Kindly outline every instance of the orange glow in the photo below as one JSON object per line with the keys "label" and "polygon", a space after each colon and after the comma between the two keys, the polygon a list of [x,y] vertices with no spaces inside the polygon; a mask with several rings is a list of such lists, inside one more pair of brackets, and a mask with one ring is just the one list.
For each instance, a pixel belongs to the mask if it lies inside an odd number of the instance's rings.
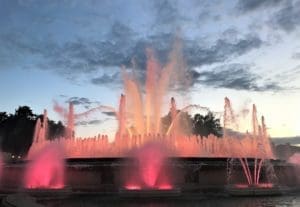
{"label": "orange glow", "polygon": [[141,186],[128,184],[129,185],[127,185],[124,187],[128,190],[141,190]]}
{"label": "orange glow", "polygon": [[160,190],[169,190],[173,189],[172,185],[168,184],[161,184],[163,185],[159,185],[158,188]]}
{"label": "orange glow", "polygon": [[253,187],[260,188],[271,188],[275,186],[271,183],[260,183],[258,184],[253,185],[243,184],[235,184],[234,186],[238,188],[242,188],[240,189],[245,188]]}

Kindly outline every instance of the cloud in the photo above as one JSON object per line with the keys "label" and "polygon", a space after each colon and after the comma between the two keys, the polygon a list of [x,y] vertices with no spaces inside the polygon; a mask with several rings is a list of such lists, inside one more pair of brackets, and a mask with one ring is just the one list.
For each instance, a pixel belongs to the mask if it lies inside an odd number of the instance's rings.
{"label": "cloud", "polygon": [[95,120],[85,121],[79,121],[74,124],[77,126],[82,126],[93,125],[97,125],[102,123],[106,120],[93,119]]}
{"label": "cloud", "polygon": [[239,0],[236,7],[237,10],[242,13],[249,12],[260,9],[265,9],[271,7],[277,6],[278,5],[282,2],[285,2],[282,0]]}
{"label": "cloud", "polygon": [[116,113],[114,112],[107,111],[103,111],[102,113],[108,116],[112,116],[115,117],[116,115]]}
{"label": "cloud", "polygon": [[[145,8],[145,20],[141,19],[143,23],[148,22],[150,28],[153,20],[157,26],[151,32],[143,33],[143,28],[137,27],[136,22],[127,22],[127,18],[132,18],[127,13],[123,18],[119,15],[114,15],[107,17],[107,24],[102,26],[98,38],[90,38],[81,28],[76,32],[76,27],[62,29],[60,32],[56,32],[58,21],[65,25],[71,25],[69,15],[78,10],[78,18],[86,20],[86,13],[98,14],[96,10],[77,3],[72,8],[66,5],[59,11],[53,10],[49,11],[47,6],[37,14],[25,11],[29,20],[33,16],[38,17],[47,10],[51,17],[55,17],[55,21],[45,27],[40,21],[34,27],[41,26],[39,35],[29,32],[25,34],[18,26],[0,31],[0,68],[9,68],[5,62],[14,64],[18,67],[34,68],[53,71],[70,79],[87,75],[93,77],[89,79],[91,84],[108,86],[121,84],[120,73],[111,69],[124,65],[130,68],[134,59],[139,79],[145,80],[146,66],[146,48],[153,48],[158,60],[164,65],[168,62],[169,56],[175,37],[176,27],[184,23],[198,25],[199,18],[203,20],[210,16],[209,11],[215,8],[213,3],[209,8],[205,3],[201,4],[197,1],[191,2],[185,6],[194,5],[192,15],[185,15],[181,6],[183,2],[164,0],[141,4],[151,6]],[[193,68],[217,63],[221,63],[260,48],[264,43],[258,35],[249,33],[243,36],[233,29],[229,29],[226,36],[204,44],[202,38],[198,34],[186,35],[182,33],[183,54],[188,74],[192,76],[191,87],[195,83],[197,74],[193,70]],[[79,97],[74,97],[74,104],[90,105]],[[56,31],[53,36],[44,33],[48,28],[50,32]],[[75,37],[71,35],[66,38],[64,34],[76,33]],[[115,3],[108,4],[114,7],[120,5]],[[37,29],[29,25],[27,30]],[[60,5],[53,5],[54,9]],[[99,9],[106,8],[107,4]],[[149,17],[149,12],[154,15]],[[107,8],[113,9],[109,5]]]}
{"label": "cloud", "polygon": [[[64,102],[68,103],[72,103],[74,105],[80,105],[86,108],[87,109],[88,109],[92,106],[91,105],[95,104],[99,104],[99,102],[97,101],[92,101],[88,98],[84,97],[80,97],[74,96],[75,97],[71,97],[67,98],[68,99]],[[63,97],[65,98],[67,97]]]}
{"label": "cloud", "polygon": [[297,53],[292,54],[292,59],[296,59],[299,60],[300,58],[300,52],[295,52]]}
{"label": "cloud", "polygon": [[238,90],[259,91],[277,91],[283,89],[275,82],[265,83],[259,84],[257,83],[262,81],[262,77],[259,76],[250,72],[251,70],[251,66],[246,64],[227,64],[229,65],[224,65],[213,68],[214,69],[210,71],[206,71],[198,72],[197,76],[201,78],[197,81],[200,84],[217,88],[225,88]]}
{"label": "cloud", "polygon": [[223,39],[218,39],[213,45],[208,48],[204,48],[200,46],[195,42],[192,41],[187,43],[187,48],[186,46],[184,50],[186,61],[189,66],[197,67],[205,65],[210,65],[210,64],[222,62],[230,58],[242,55],[254,49],[261,47],[263,43],[261,39],[257,36],[248,34],[246,37],[236,40],[235,42],[231,42],[227,40]]}
{"label": "cloud", "polygon": [[[103,27],[101,33],[98,38],[93,39],[80,33],[77,37],[77,39],[69,38],[59,41],[51,40],[51,36],[45,36],[41,30],[41,38],[34,34],[30,35],[28,34],[24,35],[21,29],[17,31],[5,30],[0,36],[0,57],[6,57],[8,62],[13,62],[12,59],[16,53],[21,55],[24,59],[34,56],[36,58],[30,62],[41,68],[51,70],[68,75],[73,75],[79,73],[83,74],[100,70],[104,67],[127,65],[131,65],[131,58],[135,59],[140,68],[144,68],[146,59],[145,48],[150,47],[155,49],[162,62],[166,60],[172,44],[174,27],[165,29],[167,25],[181,25],[181,23],[188,21],[189,23],[196,24],[195,20],[189,19],[182,14],[183,10],[180,6],[180,1],[175,1],[164,0],[162,1],[150,1],[151,8],[145,8],[145,16],[153,13],[154,13],[154,24],[161,28],[146,34],[141,33],[139,29],[133,26],[128,22],[124,21],[121,17],[107,19],[109,27]],[[250,35],[253,37],[246,37],[233,44],[225,40],[216,40],[216,46],[198,46],[199,39],[193,38],[192,40],[183,37],[188,44],[186,50],[188,58],[186,63],[200,62],[196,60],[200,54],[200,61],[206,64],[213,61],[221,61],[227,58],[225,54],[219,54],[223,51],[232,48],[231,54],[239,55],[238,51],[243,51],[242,44],[249,45],[244,48],[244,52],[249,51],[251,47],[258,48],[262,42],[257,35]],[[71,6],[66,1],[61,4],[56,3],[57,7],[62,6],[62,11],[66,10],[65,15],[61,14],[61,10],[57,11],[61,16],[56,17],[59,21],[63,21],[68,23],[73,10],[78,10],[78,18],[86,18],[86,13],[96,12],[89,7],[89,9],[85,8],[86,4],[90,6],[92,3],[72,3],[77,7]],[[255,8],[267,5],[278,4],[279,0],[251,0],[247,1],[239,1],[240,8]],[[198,16],[197,20],[205,18],[209,15],[208,10],[205,6],[206,2],[200,4],[196,1],[185,5],[195,6],[191,12]],[[39,17],[46,11],[42,10],[36,14],[32,11],[29,17],[36,15]],[[16,65],[20,65],[17,57],[15,61]],[[56,16],[55,13],[48,12],[51,16]],[[64,34],[64,29],[58,33]],[[221,48],[221,52],[214,53]],[[53,5],[50,0],[47,4]],[[99,9],[104,9],[107,7],[103,6]],[[49,8],[45,6],[47,12]],[[45,30],[53,27],[47,27]],[[197,55],[193,55],[195,51]],[[3,50],[3,56],[1,50]]]}
{"label": "cloud", "polygon": [[282,8],[273,15],[270,21],[273,26],[273,27],[281,29],[286,32],[291,32],[295,30],[299,27],[300,23],[299,18],[300,20],[300,1],[295,2],[291,1],[284,1],[287,2],[283,8]]}
{"label": "cloud", "polygon": [[276,74],[275,75],[276,80],[279,80],[281,83],[289,86],[289,89],[294,90],[299,90],[299,87],[291,85],[297,83],[298,83],[298,79],[300,74],[300,65],[297,65],[289,69],[287,69],[283,72],[279,72]]}
{"label": "cloud", "polygon": [[[167,63],[169,58],[169,54],[172,48],[175,37],[172,33],[159,32],[151,35],[141,37],[137,35],[132,28],[119,22],[115,22],[111,27],[107,34],[100,40],[75,39],[71,39],[61,44],[57,42],[48,40],[39,41],[34,39],[28,39],[21,36],[13,37],[9,34],[5,35],[0,35],[0,42],[5,42],[3,51],[8,56],[12,56],[5,49],[15,50],[15,53],[21,53],[23,57],[33,58],[30,62],[40,69],[44,69],[53,70],[68,77],[73,76],[93,73],[102,70],[102,76],[95,77],[90,80],[92,84],[103,85],[119,84],[120,80],[119,73],[112,73],[109,69],[113,67],[120,67],[122,64],[130,68],[133,58],[140,77],[144,80],[146,64],[146,48],[153,48],[157,58],[163,65]],[[236,37],[234,40],[226,38],[218,39],[210,45],[200,45],[198,39],[188,39],[182,35],[181,39],[183,46],[183,55],[188,69],[195,67],[200,67],[206,65],[223,62],[231,58],[243,55],[252,50],[260,48],[264,43],[256,34],[246,34],[248,35]]]}
{"label": "cloud", "polygon": [[117,85],[121,83],[120,74],[121,73],[115,73],[111,75],[104,73],[104,74],[98,77],[94,78],[91,79],[91,83],[95,84],[96,85]]}
{"label": "cloud", "polygon": [[65,102],[68,103],[72,103],[74,105],[87,105],[85,104],[90,105],[92,103],[88,98],[80,97],[71,97]]}
{"label": "cloud", "polygon": [[177,2],[173,1],[165,0],[161,0],[163,1],[154,1],[154,5],[155,19],[154,24],[155,22],[155,26],[164,27],[174,26],[174,25],[178,24],[182,17],[179,13],[179,11],[177,7]]}

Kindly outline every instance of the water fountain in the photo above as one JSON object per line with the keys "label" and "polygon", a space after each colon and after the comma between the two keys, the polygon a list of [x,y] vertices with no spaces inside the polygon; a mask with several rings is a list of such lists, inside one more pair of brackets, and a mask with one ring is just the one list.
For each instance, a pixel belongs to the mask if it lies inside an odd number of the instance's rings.
{"label": "water fountain", "polygon": [[[37,120],[34,135],[34,139],[27,158],[30,162],[25,175],[25,188],[31,188],[39,190],[43,188],[52,189],[64,188],[64,158],[75,163],[76,165],[84,160],[84,165],[79,168],[69,165],[67,169],[71,171],[70,176],[81,173],[82,169],[90,171],[88,163],[95,166],[95,173],[90,173],[92,178],[106,181],[105,175],[117,171],[127,175],[121,183],[116,184],[121,193],[125,195],[129,192],[141,191],[144,193],[162,191],[170,193],[174,192],[179,193],[180,189],[172,182],[174,169],[170,170],[170,166],[176,166],[176,168],[189,168],[198,169],[198,165],[202,163],[202,159],[208,159],[208,163],[212,163],[216,158],[219,163],[228,158],[239,160],[246,179],[246,184],[238,184],[234,186],[243,189],[253,187],[274,189],[273,180],[266,184],[261,182],[261,173],[263,166],[273,175],[272,166],[269,160],[275,158],[271,146],[267,132],[264,117],[262,117],[260,126],[257,118],[256,105],[252,106],[252,133],[239,133],[239,137],[229,132],[229,128],[236,130],[237,121],[229,99],[225,98],[223,119],[224,123],[222,138],[211,135],[203,137],[185,133],[180,122],[183,115],[193,109],[207,112],[210,108],[199,105],[190,105],[183,107],[177,106],[175,97],[170,97],[169,111],[171,122],[167,130],[163,129],[161,118],[164,113],[163,108],[164,98],[168,98],[168,91],[171,80],[175,80],[173,75],[182,69],[182,64],[177,44],[170,56],[170,61],[163,67],[159,64],[151,50],[147,51],[147,72],[145,87],[141,87],[134,72],[130,72],[125,68],[121,68],[124,84],[124,93],[120,97],[118,109],[108,106],[101,105],[82,113],[77,114],[72,103],[66,109],[54,102],[54,110],[62,116],[65,122],[66,129],[64,137],[49,140],[47,136],[48,127],[47,110],[44,111],[43,118]],[[75,128],[75,121],[96,111],[109,111],[115,114],[118,124],[117,130],[114,137],[110,139],[107,135],[99,134],[93,137],[76,137]],[[60,146],[64,148],[64,157],[56,147],[50,146]],[[177,164],[178,159],[183,164]],[[100,167],[102,171],[97,174]]]}
{"label": "water fountain", "polygon": [[53,144],[48,145],[37,154],[35,156],[26,167],[24,188],[32,189],[59,189],[64,188],[64,156],[62,147],[53,143]]}
{"label": "water fountain", "polygon": [[[140,179],[134,181],[130,178],[121,190],[122,194],[127,195],[126,190],[136,191],[144,189],[148,190],[169,190],[174,188],[167,182],[160,185],[154,185],[153,176],[152,172],[158,172],[159,168],[158,164],[165,160],[159,150],[152,149],[160,149],[157,146],[168,146],[168,152],[167,156],[192,157],[221,157],[235,159],[240,161],[243,171],[247,180],[247,184],[237,184],[233,187],[240,189],[252,189],[251,194],[255,186],[255,192],[257,192],[257,188],[262,189],[268,188],[268,192],[275,193],[273,183],[260,183],[260,177],[262,166],[270,165],[269,159],[273,159],[274,157],[268,137],[263,116],[261,120],[261,127],[258,123],[255,104],[253,105],[252,116],[253,133],[246,133],[243,138],[238,138],[230,136],[227,132],[228,125],[235,125],[235,119],[229,98],[225,98],[224,113],[224,134],[222,139],[210,135],[206,138],[195,136],[188,136],[181,133],[174,133],[180,130],[175,130],[181,113],[192,107],[207,111],[207,108],[195,105],[185,107],[178,113],[176,106],[175,98],[171,98],[170,107],[170,113],[172,118],[172,122],[167,133],[163,135],[151,133],[142,135],[133,132],[137,130],[129,130],[125,107],[126,103],[125,95],[121,94],[119,108],[117,115],[119,125],[114,142],[110,143],[107,136],[103,135],[98,135],[97,137],[81,139],[70,136],[52,141],[45,140],[44,126],[47,126],[38,119],[36,131],[39,131],[39,136],[37,136],[29,154],[30,156],[35,152],[39,151],[46,145],[50,143],[55,143],[65,147],[67,157],[71,158],[94,157],[127,157],[129,151],[135,150],[135,153],[131,153],[130,157],[134,157],[138,162],[145,164],[134,168],[137,173],[133,173],[132,176]],[[67,129],[69,132],[74,130],[74,108],[70,103],[69,110]],[[155,147],[150,144],[152,142],[160,143]],[[249,159],[253,159],[250,168]],[[44,116],[48,115],[45,110]],[[44,117],[43,120],[48,120]],[[152,160],[154,156],[156,159]]]}
{"label": "water fountain", "polygon": [[34,155],[27,165],[25,170],[23,188],[20,192],[27,194],[32,195],[36,197],[52,197],[63,198],[71,193],[71,188],[65,184],[65,158],[63,150],[63,146],[58,145],[55,143],[50,143],[44,147],[41,151]]}
{"label": "water fountain", "polygon": [[180,189],[172,184],[172,175],[170,165],[168,162],[168,158],[170,151],[167,147],[158,142],[150,142],[145,145],[137,149],[130,153],[129,157],[133,157],[135,159],[128,161],[126,168],[122,171],[123,177],[124,187],[120,188],[120,194],[123,196],[130,196],[134,197],[139,196],[149,196],[153,197],[155,195],[161,196],[166,195],[168,196],[173,195],[179,195]]}
{"label": "water fountain", "polygon": [[[286,191],[286,187],[278,186],[278,181],[272,164],[269,159],[274,159],[272,151],[270,142],[268,136],[264,118],[262,115],[261,120],[261,124],[260,126],[257,117],[257,110],[255,105],[253,103],[252,112],[252,142],[250,146],[255,148],[255,153],[251,160],[249,159],[250,157],[245,154],[237,158],[239,160],[246,178],[247,182],[242,184],[238,183],[239,184],[229,185],[227,186],[227,190],[230,194],[235,195],[271,195],[280,194]],[[231,124],[228,122],[235,124],[235,117],[231,105],[229,98],[225,98],[224,129],[227,129],[226,124]],[[261,183],[260,181],[261,171],[264,164],[266,170],[267,178],[267,182]],[[233,161],[235,158],[231,157],[229,161],[229,165],[232,165]]]}
{"label": "water fountain", "polygon": [[[207,110],[207,108],[195,105],[191,105],[183,108],[179,113],[176,108],[175,98],[171,98],[170,111],[172,118],[172,122],[166,134],[156,133],[157,128],[151,133],[138,133],[144,127],[140,124],[140,130],[130,123],[140,119],[139,118],[126,116],[125,103],[125,95],[121,95],[119,109],[117,115],[119,126],[114,141],[110,143],[107,135],[98,135],[94,137],[74,137],[55,139],[51,141],[44,139],[43,134],[36,137],[28,155],[29,159],[33,153],[39,151],[45,145],[51,142],[55,142],[65,146],[66,158],[99,157],[124,157],[129,150],[142,146],[150,141],[159,141],[167,145],[173,149],[174,155],[182,157],[233,157],[237,158],[248,157],[257,157],[257,159],[274,158],[263,119],[263,127],[255,131],[251,134],[245,133],[243,138],[235,137],[227,134],[226,129],[226,119],[224,119],[225,124],[223,140],[213,135],[209,135],[207,138],[193,135],[186,135],[180,132],[180,124],[177,123],[182,113],[193,107],[202,110]],[[42,128],[38,131],[44,131],[43,127],[44,123],[38,120],[36,129]],[[228,106],[229,99],[225,97],[225,108]],[[67,127],[67,132],[71,128],[74,135],[74,129],[73,127]],[[223,116],[226,117],[228,113],[226,109]],[[74,120],[66,122],[69,123],[74,123]],[[72,103],[69,108],[73,108]],[[74,109],[71,109],[72,113],[74,113]],[[160,124],[151,124],[153,126]],[[256,109],[253,106],[253,111]]]}

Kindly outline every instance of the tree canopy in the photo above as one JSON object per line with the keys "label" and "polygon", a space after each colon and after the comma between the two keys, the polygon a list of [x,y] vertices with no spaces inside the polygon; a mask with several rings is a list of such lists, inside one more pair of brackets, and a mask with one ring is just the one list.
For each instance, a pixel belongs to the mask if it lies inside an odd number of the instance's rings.
{"label": "tree canopy", "polygon": [[[212,134],[218,137],[222,137],[222,128],[220,124],[220,119],[217,119],[212,112],[208,112],[206,115],[196,114],[192,117],[186,112],[180,112],[180,110],[177,111],[176,125],[180,128],[180,132],[187,135],[192,135],[190,134],[198,135],[206,137],[211,134]],[[168,113],[166,116],[162,117],[161,122],[162,128],[162,132],[165,133],[167,132],[172,123],[171,113]]]}
{"label": "tree canopy", "polygon": [[216,119],[213,113],[211,112],[209,112],[204,116],[200,114],[195,114],[193,118],[193,133],[197,135],[205,136],[206,137],[210,134],[212,134],[218,137],[221,137],[222,135],[222,128],[220,124],[220,119]]}
{"label": "tree canopy", "polygon": [[[11,153],[15,155],[22,155],[20,156],[26,155],[32,143],[34,130],[37,119],[44,117],[41,115],[37,115],[33,113],[30,107],[26,106],[20,106],[16,109],[14,114],[9,114],[9,115],[5,112],[0,112],[0,129],[1,147],[2,151]],[[62,123],[57,121],[57,123],[53,121],[48,119],[48,127],[49,125],[48,136],[50,138],[57,137],[63,135],[64,131],[64,127]]]}

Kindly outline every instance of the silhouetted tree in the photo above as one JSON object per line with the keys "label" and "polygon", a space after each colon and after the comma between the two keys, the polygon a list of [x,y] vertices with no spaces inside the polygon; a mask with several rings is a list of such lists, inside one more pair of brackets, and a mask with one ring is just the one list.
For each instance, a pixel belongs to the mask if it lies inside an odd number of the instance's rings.
{"label": "silhouetted tree", "polygon": [[26,118],[30,120],[34,120],[36,116],[37,115],[34,115],[31,109],[29,108],[31,107],[25,106],[20,106],[18,107],[20,108],[16,109],[15,114],[15,116],[20,117]]}
{"label": "silhouetted tree", "polygon": [[213,113],[211,112],[209,112],[204,116],[200,114],[195,114],[193,120],[193,133],[197,135],[205,136],[206,137],[210,134],[212,134],[218,137],[221,137],[222,135],[222,128],[220,124],[220,119],[216,119]]}
{"label": "silhouetted tree", "polygon": [[[15,110],[15,114],[11,114],[9,115],[5,112],[0,112],[0,128],[1,146],[3,151],[11,153],[17,155],[26,155],[32,143],[34,130],[37,119],[38,118],[42,119],[42,115],[34,115],[30,107],[26,106],[20,106]],[[64,129],[64,125],[60,122],[55,122],[51,120],[48,120],[48,137],[51,138],[55,137],[59,137],[63,135]]]}
{"label": "silhouetted tree", "polygon": [[[188,135],[192,134],[192,128],[193,120],[190,115],[186,112],[182,112],[179,110],[177,110],[176,124],[175,125],[173,129],[177,132]],[[161,129],[163,134],[166,134],[170,127],[172,123],[172,119],[170,111],[167,115],[161,118]]]}
{"label": "silhouetted tree", "polygon": [[6,120],[7,120],[9,116],[8,116],[6,112],[0,112],[0,124]]}
{"label": "silhouetted tree", "polygon": [[17,155],[22,155],[26,154],[30,147],[32,142],[33,134],[35,123],[35,117],[31,109],[27,106],[21,106],[16,110],[14,115],[10,115],[5,121],[1,123],[1,131],[3,139],[2,142],[2,147],[3,151],[10,152]]}
{"label": "silhouetted tree", "polygon": [[58,121],[57,123],[51,120],[48,120],[48,128],[49,126],[48,131],[49,129],[48,134],[48,138],[51,139],[62,137],[64,134],[65,128],[61,121]]}

